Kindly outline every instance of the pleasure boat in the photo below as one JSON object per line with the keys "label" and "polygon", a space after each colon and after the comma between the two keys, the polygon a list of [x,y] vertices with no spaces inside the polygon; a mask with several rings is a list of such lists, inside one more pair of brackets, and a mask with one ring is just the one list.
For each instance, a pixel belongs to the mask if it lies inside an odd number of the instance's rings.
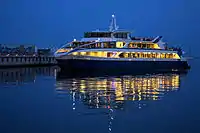
{"label": "pleasure boat", "polygon": [[139,37],[131,36],[131,31],[120,30],[116,24],[116,19],[115,15],[112,15],[111,24],[108,31],[102,31],[98,30],[90,32],[85,32],[84,37],[80,40],[75,39],[71,42],[63,46],[55,52],[55,56],[58,64],[62,69],[89,70],[89,71],[93,70],[97,71],[102,70],[119,70],[123,71],[127,70],[136,71],[140,70],[141,71],[175,71],[186,70],[190,68],[188,61],[184,58],[182,50],[179,48],[168,48],[165,42],[162,41],[162,36],[152,37]]}

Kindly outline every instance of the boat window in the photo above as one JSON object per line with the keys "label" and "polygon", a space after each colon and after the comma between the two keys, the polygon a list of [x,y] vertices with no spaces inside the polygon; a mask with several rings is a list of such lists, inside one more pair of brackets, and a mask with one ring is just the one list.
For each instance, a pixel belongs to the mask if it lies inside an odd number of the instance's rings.
{"label": "boat window", "polygon": [[127,38],[127,34],[125,32],[123,35],[123,38]]}
{"label": "boat window", "polygon": [[87,32],[85,33],[84,34],[85,39],[86,38],[99,37],[111,37],[111,32]]}
{"label": "boat window", "polygon": [[127,38],[128,34],[127,36],[127,33],[115,33],[114,36],[116,38]]}
{"label": "boat window", "polygon": [[142,48],[146,48],[146,44],[142,44]]}
{"label": "boat window", "polygon": [[169,53],[145,53],[147,52],[142,53],[138,52],[136,53],[132,52],[134,53],[130,52],[131,53],[127,52],[129,53],[123,53],[119,54],[119,58],[163,58],[172,59],[176,59],[180,58],[175,55],[177,54]]}
{"label": "boat window", "polygon": [[118,38],[122,38],[123,37],[121,33],[119,33],[118,36]]}

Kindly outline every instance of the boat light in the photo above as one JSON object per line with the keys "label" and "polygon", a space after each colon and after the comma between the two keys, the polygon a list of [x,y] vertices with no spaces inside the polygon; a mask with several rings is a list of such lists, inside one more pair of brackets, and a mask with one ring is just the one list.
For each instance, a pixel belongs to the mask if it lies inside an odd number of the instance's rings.
{"label": "boat light", "polygon": [[100,40],[100,39],[99,37],[96,41],[95,39],[95,42],[99,42]]}

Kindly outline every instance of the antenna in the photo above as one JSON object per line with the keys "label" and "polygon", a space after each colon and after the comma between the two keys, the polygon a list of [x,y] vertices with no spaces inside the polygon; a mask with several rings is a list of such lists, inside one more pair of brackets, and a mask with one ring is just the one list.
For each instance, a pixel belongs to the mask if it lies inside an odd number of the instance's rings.
{"label": "antenna", "polygon": [[118,30],[119,27],[118,27],[116,23],[116,19],[115,15],[112,15],[112,18],[111,23],[109,27],[109,31],[112,31],[110,32],[117,30]]}

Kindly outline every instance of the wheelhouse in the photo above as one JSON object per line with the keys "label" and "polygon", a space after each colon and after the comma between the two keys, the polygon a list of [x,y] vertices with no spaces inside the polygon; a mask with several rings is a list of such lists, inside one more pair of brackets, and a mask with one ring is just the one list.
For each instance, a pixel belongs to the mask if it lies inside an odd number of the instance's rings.
{"label": "wheelhouse", "polygon": [[85,32],[84,34],[84,38],[111,38],[111,36],[112,32]]}

